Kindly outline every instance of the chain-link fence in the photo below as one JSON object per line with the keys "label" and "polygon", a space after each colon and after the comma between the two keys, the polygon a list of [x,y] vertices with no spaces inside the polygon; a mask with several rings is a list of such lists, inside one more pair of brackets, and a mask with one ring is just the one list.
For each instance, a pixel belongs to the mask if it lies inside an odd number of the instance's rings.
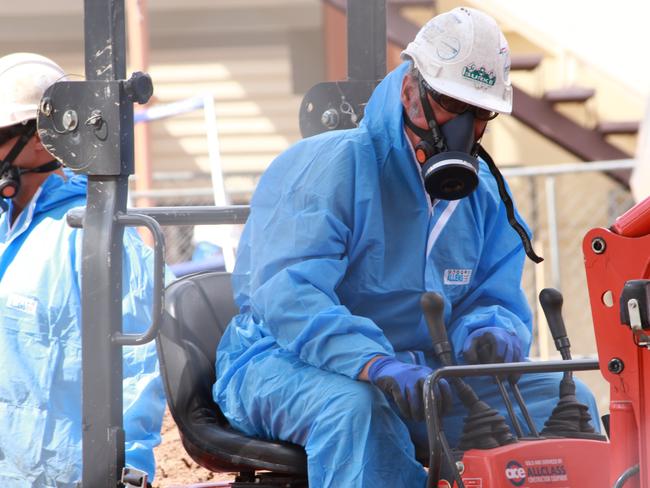
{"label": "chain-link fence", "polygon": [[633,203],[630,193],[603,171],[632,167],[632,161],[616,161],[587,164],[583,163],[543,167],[508,169],[504,170],[520,212],[533,231],[535,248],[544,256],[545,261],[537,266],[527,261],[523,284],[535,313],[535,331],[536,339],[532,354],[543,359],[555,355],[542,312],[538,305],[537,295],[543,287],[552,287],[559,289],[564,294],[564,305],[563,310],[568,332],[575,337],[573,350],[577,354],[594,354],[595,348],[591,326],[591,316],[582,251],[582,241],[585,234],[594,227],[609,227],[618,216],[631,207]]}
{"label": "chain-link fence", "polygon": [[[163,231],[165,238],[165,262],[169,265],[173,265],[192,260],[194,254],[197,242],[195,237],[194,226],[190,225],[178,225],[176,226],[164,226]],[[193,189],[187,189],[173,197],[157,192],[148,192],[148,198],[152,200],[156,206],[174,207],[181,206],[197,206],[214,205],[210,188],[195,188]]]}
{"label": "chain-link fence", "polygon": [[[534,232],[534,247],[546,260],[537,266],[528,260],[525,266],[523,285],[534,313],[534,341],[530,356],[542,359],[560,359],[559,353],[555,350],[545,318],[538,301],[539,292],[546,287],[558,288],[564,296],[563,313],[574,357],[596,355],[596,347],[582,251],[582,242],[585,234],[594,227],[610,227],[616,218],[634,205],[631,194],[603,171],[633,167],[633,160],[599,163],[557,165],[539,168],[521,168],[504,170],[519,210]],[[608,387],[597,371],[577,374],[594,390],[601,412],[608,409]]]}
{"label": "chain-link fence", "polygon": [[[197,245],[207,240],[211,240],[210,230],[207,226],[178,225],[162,227],[165,238],[165,262],[169,265],[174,265],[192,260],[197,250]],[[215,201],[212,188],[206,186],[200,187],[184,187],[179,188],[159,189],[143,192],[131,191],[130,198],[134,201],[139,197],[145,197],[153,206],[162,207],[201,206],[213,206]],[[229,194],[229,200],[234,205],[241,205],[248,204],[252,192],[252,188],[245,191],[238,191],[234,194]],[[236,241],[241,231],[242,226],[229,225],[229,232]],[[220,230],[224,226],[213,226],[215,231]]]}

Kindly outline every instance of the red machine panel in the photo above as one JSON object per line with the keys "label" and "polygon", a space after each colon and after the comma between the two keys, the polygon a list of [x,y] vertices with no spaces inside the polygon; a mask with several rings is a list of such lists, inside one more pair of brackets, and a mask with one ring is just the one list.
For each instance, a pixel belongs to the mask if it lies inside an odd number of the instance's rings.
{"label": "red machine panel", "polygon": [[[601,441],[574,439],[547,439],[523,441],[487,451],[471,450],[465,453],[462,460],[465,469],[461,477],[466,488],[600,488],[612,487],[608,484],[609,462],[609,443]],[[438,486],[450,486],[444,482]]]}
{"label": "red machine panel", "polygon": [[645,365],[650,365],[650,351],[643,344],[646,331],[639,330],[635,333],[621,321],[621,294],[627,280],[650,279],[650,235],[639,235],[650,230],[650,199],[638,205],[618,219],[612,230],[628,236],[618,234],[606,229],[593,229],[584,237],[583,250],[601,373],[610,384],[610,414],[611,452],[609,486],[613,485],[623,472],[640,463],[640,476],[632,478],[625,484],[626,488],[641,487],[650,488],[648,440],[650,432],[649,414],[650,386],[650,375],[644,375],[649,370]]}

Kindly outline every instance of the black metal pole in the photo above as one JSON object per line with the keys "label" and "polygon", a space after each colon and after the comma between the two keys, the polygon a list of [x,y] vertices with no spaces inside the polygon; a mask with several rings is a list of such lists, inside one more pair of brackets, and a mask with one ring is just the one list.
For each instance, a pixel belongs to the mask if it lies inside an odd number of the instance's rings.
{"label": "black metal pole", "polygon": [[[133,172],[133,123],[122,125],[120,134],[122,171],[119,175],[88,175],[88,194],[82,245],[82,306],[83,436],[83,461],[82,484],[84,488],[114,488],[118,486],[124,461],[124,439],[122,405],[122,348],[109,340],[122,330],[122,249],[123,227],[116,222],[115,215],[126,210],[128,175]],[[126,75],[125,26],[124,0],[84,0],[85,67],[87,80],[111,81],[124,79]],[[132,104],[125,104],[121,111],[130,109],[132,122]]]}
{"label": "black metal pole", "polygon": [[348,0],[347,9],[348,64],[348,80],[381,80],[386,74],[386,54],[387,50],[386,33],[386,0]]}

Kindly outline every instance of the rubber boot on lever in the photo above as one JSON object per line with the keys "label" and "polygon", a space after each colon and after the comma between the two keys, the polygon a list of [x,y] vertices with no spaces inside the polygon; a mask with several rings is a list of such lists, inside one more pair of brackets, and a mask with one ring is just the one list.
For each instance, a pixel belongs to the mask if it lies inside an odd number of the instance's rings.
{"label": "rubber boot on lever", "polygon": [[[572,372],[566,371],[560,384],[560,400],[547,420],[541,434],[543,436],[577,437],[586,437],[597,436],[587,406],[579,402],[576,396],[576,388]],[[547,288],[540,292],[539,299],[553,337],[556,348],[560,353],[563,360],[571,360],[570,344],[562,314],[563,297],[557,289]]]}
{"label": "rubber boot on lever", "polygon": [[[512,434],[503,416],[484,402],[480,400],[472,388],[460,378],[450,377],[448,381],[456,391],[462,403],[468,410],[468,414],[464,421],[463,431],[458,448],[462,450],[477,449],[489,449],[516,442],[516,438]],[[452,349],[448,339],[444,322],[444,300],[439,294],[428,292],[421,297],[421,304],[433,343],[433,351],[440,363],[444,366],[453,366]]]}

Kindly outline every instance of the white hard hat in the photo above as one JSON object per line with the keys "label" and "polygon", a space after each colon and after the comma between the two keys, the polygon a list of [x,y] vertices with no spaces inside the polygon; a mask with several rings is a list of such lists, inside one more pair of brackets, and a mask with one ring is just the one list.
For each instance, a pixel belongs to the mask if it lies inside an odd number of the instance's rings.
{"label": "white hard hat", "polygon": [[512,89],[509,76],[510,68],[510,56],[508,44],[500,29],[493,18],[482,12],[471,8],[460,7],[430,19],[420,30],[414,39],[402,53],[402,57],[411,59],[427,83],[436,91],[478,107],[501,113],[510,113],[512,109]]}
{"label": "white hard hat", "polygon": [[0,58],[0,128],[17,124],[37,117],[38,107],[42,96],[46,89],[56,82],[65,79],[65,74],[61,67],[51,60],[43,56],[31,53],[14,53]]}

